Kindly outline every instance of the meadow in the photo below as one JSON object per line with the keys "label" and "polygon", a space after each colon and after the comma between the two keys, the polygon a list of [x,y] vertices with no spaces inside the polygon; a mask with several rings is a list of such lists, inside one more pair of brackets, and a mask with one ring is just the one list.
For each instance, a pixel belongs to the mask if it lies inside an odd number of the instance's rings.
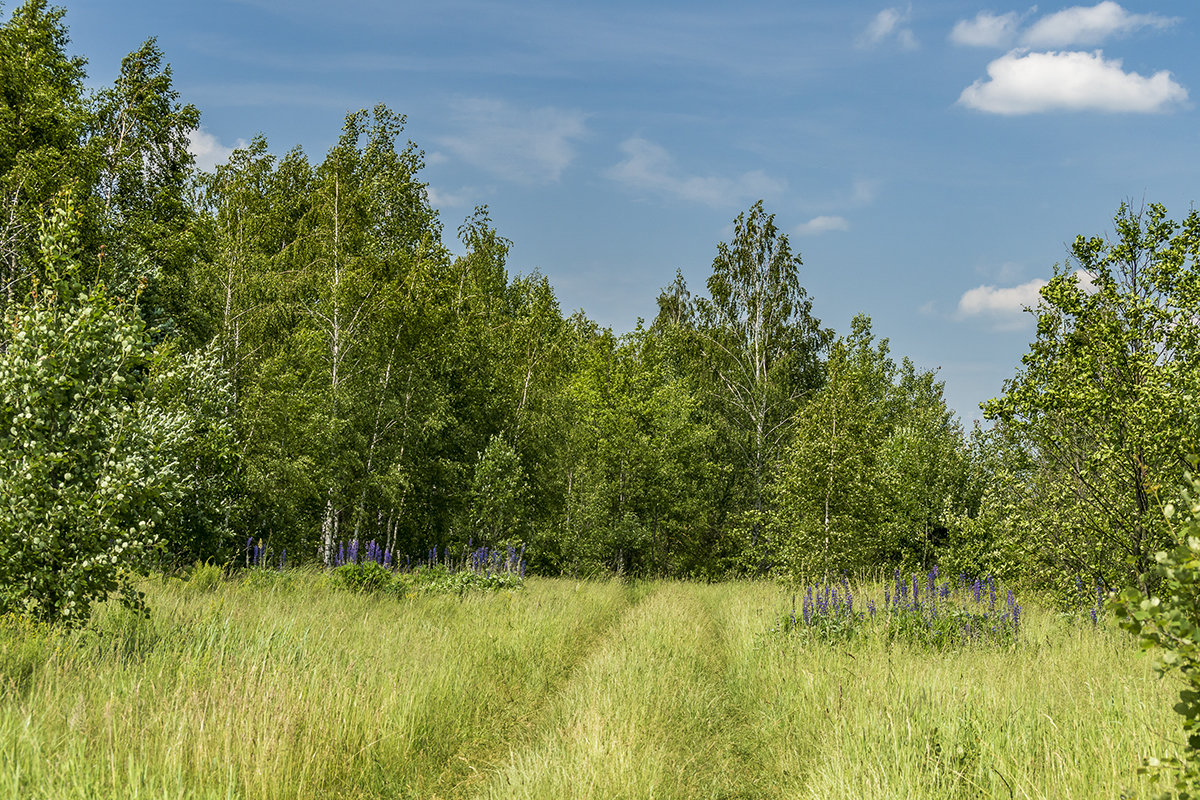
{"label": "meadow", "polygon": [[1110,621],[1063,615],[1029,597],[1022,598],[1021,629],[1011,641],[977,641],[940,648],[875,636],[833,640],[778,628],[790,616],[791,592],[767,582],[688,583],[527,578],[522,589],[380,596],[345,591],[317,572],[290,570],[219,580],[148,579],[143,587],[153,612],[148,620],[106,603],[86,629],[68,632],[9,617],[0,622],[0,798],[99,798],[1085,798],[1150,797],[1153,789],[1136,772],[1144,757],[1172,753],[1181,738],[1171,707],[1178,687],[1155,676],[1149,659]]}

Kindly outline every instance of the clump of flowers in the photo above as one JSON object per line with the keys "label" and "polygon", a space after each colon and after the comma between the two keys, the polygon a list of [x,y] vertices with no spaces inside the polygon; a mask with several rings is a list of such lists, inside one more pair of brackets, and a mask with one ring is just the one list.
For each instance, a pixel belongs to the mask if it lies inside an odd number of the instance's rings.
{"label": "clump of flowers", "polygon": [[798,612],[794,595],[791,609],[770,631],[774,633],[811,636],[826,641],[843,641],[867,635],[882,636],[887,642],[906,642],[941,649],[984,643],[1010,643],[1016,640],[1020,629],[1021,609],[1012,590],[1006,589],[1003,603],[999,602],[1000,589],[994,577],[969,579],[961,574],[955,581],[943,580],[936,565],[926,574],[905,576],[896,568],[891,581],[884,585],[883,605],[877,608],[873,599],[865,597],[859,608],[855,608],[855,594],[847,578],[836,584],[826,583],[806,587]]}

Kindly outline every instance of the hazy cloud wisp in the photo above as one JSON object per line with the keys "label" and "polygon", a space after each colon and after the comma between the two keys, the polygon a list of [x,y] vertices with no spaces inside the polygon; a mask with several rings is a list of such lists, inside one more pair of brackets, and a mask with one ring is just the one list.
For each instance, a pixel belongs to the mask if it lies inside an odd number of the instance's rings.
{"label": "hazy cloud wisp", "polygon": [[849,221],[845,218],[840,216],[820,215],[795,227],[793,231],[798,236],[815,235],[832,231],[847,231],[851,228]]}
{"label": "hazy cloud wisp", "polygon": [[1010,46],[1016,37],[1019,18],[1015,12],[997,15],[987,11],[980,11],[973,20],[960,20],[954,25],[949,38],[953,43],[966,46],[1003,48]]}
{"label": "hazy cloud wisp", "polygon": [[1113,0],[1105,0],[1092,7],[1076,6],[1042,17],[1030,26],[1022,37],[1022,43],[1033,48],[1048,48],[1098,45],[1111,36],[1127,34],[1146,27],[1164,29],[1174,24],[1178,19],[1152,14],[1131,14]]}
{"label": "hazy cloud wisp", "polygon": [[912,9],[910,4],[907,8],[893,7],[882,10],[873,18],[855,43],[861,48],[868,48],[877,46],[892,38],[905,50],[916,50],[919,44],[913,31],[907,24],[910,20]]}
{"label": "hazy cloud wisp", "polygon": [[734,178],[711,176],[691,176],[680,174],[670,154],[660,145],[640,137],[631,137],[619,146],[626,158],[606,171],[606,176],[635,190],[648,191],[720,208],[766,197],[779,195],[787,188],[785,183],[769,176],[760,170],[749,171]]}
{"label": "hazy cloud wisp", "polygon": [[557,181],[575,158],[575,142],[587,135],[586,114],[579,111],[549,107],[521,110],[501,100],[473,98],[456,102],[451,115],[458,125],[459,132],[435,138],[438,144],[464,161],[505,179],[520,183],[551,183]]}

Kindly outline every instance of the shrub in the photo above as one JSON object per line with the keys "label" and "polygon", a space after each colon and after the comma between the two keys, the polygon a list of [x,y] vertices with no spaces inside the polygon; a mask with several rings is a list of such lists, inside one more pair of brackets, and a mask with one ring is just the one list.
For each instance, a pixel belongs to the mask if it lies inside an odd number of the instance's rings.
{"label": "shrub", "polygon": [[223,568],[210,562],[201,563],[197,562],[193,569],[189,578],[189,585],[197,591],[208,592],[215,590],[220,584],[224,576]]}
{"label": "shrub", "polygon": [[1190,472],[1185,474],[1185,488],[1178,503],[1167,504],[1163,509],[1167,519],[1180,523],[1180,544],[1170,552],[1157,552],[1153,566],[1143,578],[1144,588],[1128,588],[1113,598],[1112,608],[1121,626],[1138,637],[1143,649],[1157,648],[1156,668],[1161,676],[1178,671],[1185,683],[1174,709],[1183,719],[1185,746],[1182,757],[1149,758],[1141,771],[1169,789],[1162,797],[1200,798],[1200,480]]}
{"label": "shrub", "polygon": [[395,587],[395,578],[392,570],[375,561],[365,561],[361,563],[347,563],[334,568],[331,572],[331,578],[336,586],[354,591],[366,593],[377,593]]}
{"label": "shrub", "polygon": [[9,308],[0,331],[0,597],[11,610],[45,621],[79,626],[88,620],[92,604],[118,591],[126,605],[143,611],[143,598],[134,585],[136,574],[144,571],[159,542],[156,525],[177,497],[181,485],[174,455],[184,434],[181,419],[144,401],[150,347],[133,304],[112,299],[102,286],[87,288],[80,278],[75,211],[67,199],[43,220],[41,248],[47,284],[36,285],[26,301]]}

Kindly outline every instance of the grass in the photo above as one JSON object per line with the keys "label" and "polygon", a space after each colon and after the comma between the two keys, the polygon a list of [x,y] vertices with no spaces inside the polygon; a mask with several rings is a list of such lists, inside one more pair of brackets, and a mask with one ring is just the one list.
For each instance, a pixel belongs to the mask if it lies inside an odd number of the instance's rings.
{"label": "grass", "polygon": [[88,630],[66,633],[11,619],[0,621],[0,797],[43,798],[756,798],[1149,797],[1151,788],[1135,773],[1143,757],[1176,750],[1173,686],[1158,680],[1130,638],[1111,626],[1069,621],[1035,603],[1025,603],[1018,642],[938,651],[876,637],[839,644],[766,633],[792,599],[783,589],[763,582],[718,584],[590,582],[528,578],[523,590],[384,598],[338,590],[319,574],[292,571],[256,580],[152,580],[144,587],[154,612],[150,621],[104,606]]}

